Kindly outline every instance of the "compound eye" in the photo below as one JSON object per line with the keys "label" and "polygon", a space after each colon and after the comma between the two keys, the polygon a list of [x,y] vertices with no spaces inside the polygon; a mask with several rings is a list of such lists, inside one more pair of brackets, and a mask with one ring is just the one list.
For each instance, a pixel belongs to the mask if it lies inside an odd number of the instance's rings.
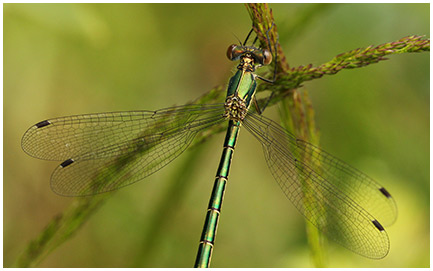
{"label": "compound eye", "polygon": [[272,61],[272,55],[270,51],[266,49],[263,52],[263,64],[266,65],[270,64]]}
{"label": "compound eye", "polygon": [[237,60],[244,52],[243,48],[241,46],[234,44],[233,44],[229,46],[227,50],[227,55],[228,59],[234,61],[232,60]]}

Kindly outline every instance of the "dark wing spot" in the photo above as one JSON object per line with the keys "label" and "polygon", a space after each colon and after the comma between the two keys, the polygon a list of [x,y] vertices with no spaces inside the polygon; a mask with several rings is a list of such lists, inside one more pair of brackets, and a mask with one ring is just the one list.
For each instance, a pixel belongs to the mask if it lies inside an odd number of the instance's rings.
{"label": "dark wing spot", "polygon": [[51,124],[52,123],[47,120],[43,120],[45,121],[42,121],[38,123],[35,125],[37,128],[41,128]]}
{"label": "dark wing spot", "polygon": [[383,187],[379,189],[382,193],[383,194],[388,198],[391,198],[391,196],[389,192],[384,188]]}
{"label": "dark wing spot", "polygon": [[74,161],[73,159],[69,159],[67,160],[66,160],[59,165],[63,168],[64,168],[69,165],[73,163]]}
{"label": "dark wing spot", "polygon": [[380,230],[380,231],[384,231],[384,230],[383,226],[376,220],[373,220],[372,222],[376,228]]}

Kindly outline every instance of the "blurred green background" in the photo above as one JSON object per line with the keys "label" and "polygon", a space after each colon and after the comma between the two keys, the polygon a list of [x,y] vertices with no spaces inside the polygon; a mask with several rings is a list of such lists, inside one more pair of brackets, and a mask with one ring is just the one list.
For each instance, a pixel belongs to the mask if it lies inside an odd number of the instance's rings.
{"label": "blurred green background", "polygon": [[[75,199],[57,196],[49,188],[50,174],[58,163],[32,159],[21,150],[20,140],[27,128],[41,120],[66,115],[108,111],[154,109],[183,104],[226,82],[234,70],[235,64],[226,59],[225,52],[228,45],[243,39],[250,29],[251,22],[245,7],[240,4],[4,4],[4,228],[4,266],[9,268],[31,240],[35,238],[55,215],[66,209]],[[387,229],[391,242],[390,254],[384,260],[370,260],[357,255],[331,242],[327,244],[328,267],[429,267],[430,244],[429,205],[429,53],[390,56],[390,60],[361,69],[349,70],[306,83],[302,91],[308,90],[314,105],[323,148],[363,171],[383,184],[395,197],[400,212],[396,224]],[[193,265],[206,209],[222,147],[223,135],[219,133],[194,151],[199,161],[189,162],[192,153],[188,151],[162,170],[142,181],[120,190],[68,241],[52,253],[41,263],[40,267],[189,267]],[[306,238],[303,218],[285,197],[267,169],[260,145],[247,132],[241,132],[227,190],[211,267],[312,267]],[[357,48],[393,41],[412,34],[429,35],[429,4],[271,4],[281,43],[291,66],[322,64],[338,54]],[[157,211],[161,204],[175,200],[164,196],[177,180],[174,176],[185,163],[191,167],[191,177],[167,219],[157,223],[156,231],[150,228],[158,218],[168,215]],[[274,107],[265,114],[278,119]],[[300,21],[298,31],[293,30],[293,24]],[[148,240],[150,230],[155,240]]]}

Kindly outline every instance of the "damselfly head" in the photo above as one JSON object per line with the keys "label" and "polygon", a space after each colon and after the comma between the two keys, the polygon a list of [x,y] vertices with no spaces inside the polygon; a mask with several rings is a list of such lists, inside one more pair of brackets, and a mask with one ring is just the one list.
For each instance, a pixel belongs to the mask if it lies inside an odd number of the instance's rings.
{"label": "damselfly head", "polygon": [[240,45],[233,44],[228,47],[227,54],[228,59],[233,61],[238,60],[242,58],[249,58],[253,59],[255,64],[263,65],[267,65],[271,63],[272,61],[272,55],[269,50],[265,49],[262,49]]}

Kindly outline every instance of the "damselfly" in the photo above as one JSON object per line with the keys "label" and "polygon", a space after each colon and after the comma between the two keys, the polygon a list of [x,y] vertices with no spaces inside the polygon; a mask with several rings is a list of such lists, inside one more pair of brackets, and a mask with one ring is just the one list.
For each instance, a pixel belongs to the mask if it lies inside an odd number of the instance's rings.
{"label": "damselfly", "polygon": [[[231,162],[240,128],[244,127],[261,143],[269,169],[285,194],[306,218],[328,237],[356,253],[369,258],[384,258],[389,252],[389,239],[382,225],[392,224],[396,220],[397,210],[395,201],[384,187],[366,175],[326,152],[296,137],[275,122],[261,115],[255,96],[258,79],[270,82],[254,73],[256,68],[270,64],[272,60],[272,49],[268,38],[269,50],[256,47],[247,45],[251,31],[244,43],[234,44],[228,48],[227,55],[230,60],[239,60],[236,73],[229,81],[225,103],[217,104],[197,104],[174,107],[153,111],[134,111],[88,114],[56,118],[42,121],[29,128],[22,138],[22,147],[27,154],[40,159],[62,161],[51,176],[51,188],[55,193],[66,196],[87,196],[114,190],[136,182],[156,172],[181,154],[190,144],[198,132],[223,122],[229,122],[222,154],[208,208],[195,264],[196,267],[209,267]],[[249,110],[252,103],[256,106],[256,112]]]}

